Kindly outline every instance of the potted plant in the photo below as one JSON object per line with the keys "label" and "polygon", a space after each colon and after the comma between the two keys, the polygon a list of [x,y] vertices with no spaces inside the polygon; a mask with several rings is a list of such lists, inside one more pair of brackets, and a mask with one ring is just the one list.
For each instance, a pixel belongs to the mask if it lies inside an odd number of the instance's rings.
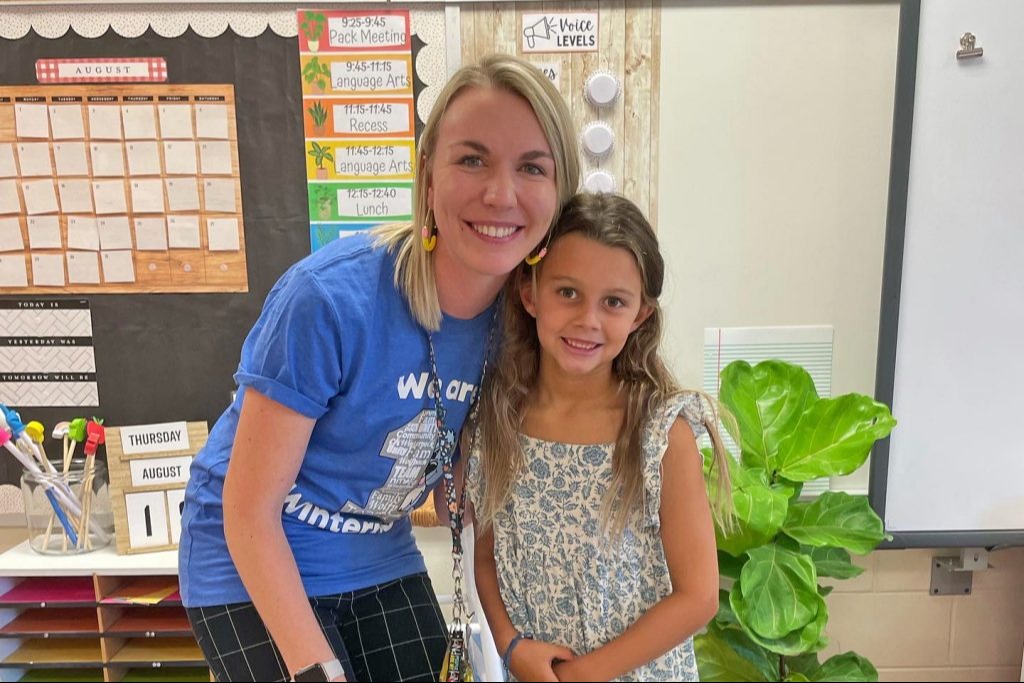
{"label": "potted plant", "polygon": [[325,124],[328,116],[327,111],[323,106],[322,101],[318,100],[314,102],[313,106],[307,109],[313,123],[314,131],[315,135],[323,135],[325,131]]}
{"label": "potted plant", "polygon": [[319,46],[319,39],[323,31],[326,20],[324,14],[308,11],[304,13],[304,17],[301,22],[300,27],[306,37],[309,51],[314,53],[318,52]]}
{"label": "potted plant", "polygon": [[330,70],[328,65],[320,62],[319,57],[312,57],[306,64],[302,71],[305,82],[309,85],[316,94],[323,94],[330,80]]}
{"label": "potted plant", "polygon": [[[729,529],[716,528],[720,569],[723,580],[719,612],[695,643],[702,681],[875,681],[879,675],[871,662],[852,651],[820,661],[817,654],[829,644],[824,632],[829,613],[824,598],[832,589],[818,584],[820,578],[850,579],[863,571],[851,562],[850,554],[867,555],[885,538],[882,520],[874,513],[865,497],[827,491],[812,501],[799,500],[804,483],[821,477],[850,474],[864,463],[875,441],[887,437],[896,424],[888,407],[862,394],[849,394],[831,399],[819,399],[810,375],[800,367],[779,361],[766,361],[753,366],[739,360],[727,366],[721,374],[720,401],[736,420],[726,425],[741,451],[740,460],[729,464],[733,487],[734,525]],[[716,491],[716,477],[709,476],[709,491]],[[705,451],[706,467],[710,468],[710,451]]]}
{"label": "potted plant", "polygon": [[308,152],[309,156],[313,157],[317,168],[316,175],[316,179],[324,180],[328,178],[328,169],[324,167],[324,162],[329,161],[333,163],[334,159],[331,146],[321,145],[315,141],[311,141],[311,148]]}
{"label": "potted plant", "polygon": [[325,185],[319,185],[315,192],[318,218],[325,221],[331,219],[333,210],[333,203],[334,201],[332,187]]}

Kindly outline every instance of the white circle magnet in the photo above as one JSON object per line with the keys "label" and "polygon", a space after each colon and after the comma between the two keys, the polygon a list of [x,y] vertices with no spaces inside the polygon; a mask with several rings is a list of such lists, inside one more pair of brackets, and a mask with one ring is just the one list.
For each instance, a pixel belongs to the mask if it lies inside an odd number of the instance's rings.
{"label": "white circle magnet", "polygon": [[610,172],[603,170],[597,170],[588,173],[584,180],[584,186],[587,191],[593,193],[613,193],[616,189],[616,185],[614,177]]}
{"label": "white circle magnet", "polygon": [[612,129],[607,123],[596,121],[589,124],[585,127],[581,135],[582,143],[585,150],[591,155],[597,157],[602,157],[607,155],[611,152],[614,145],[615,135]]}
{"label": "white circle magnet", "polygon": [[602,71],[593,73],[587,78],[584,88],[584,94],[587,100],[595,107],[606,107],[612,105],[618,97],[621,91],[621,85],[618,78],[612,73]]}

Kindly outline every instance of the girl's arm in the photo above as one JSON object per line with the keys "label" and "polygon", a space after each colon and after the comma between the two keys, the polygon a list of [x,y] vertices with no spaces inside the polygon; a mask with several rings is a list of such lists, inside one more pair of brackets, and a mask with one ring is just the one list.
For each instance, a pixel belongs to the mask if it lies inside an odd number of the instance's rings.
{"label": "girl's arm", "polygon": [[[503,656],[517,633],[500,596],[494,550],[493,528],[489,528],[477,537],[474,555],[476,588],[499,654]],[[523,639],[516,645],[511,657],[509,667],[516,679],[524,681],[559,681],[552,668],[554,660],[571,660],[574,655],[568,648],[546,642]]]}
{"label": "girl's arm", "polygon": [[651,661],[679,645],[705,625],[717,613],[719,582],[715,535],[703,477],[702,462],[692,430],[684,420],[676,420],[669,433],[669,444],[662,463],[662,494],[660,508],[660,530],[672,585],[672,592],[656,604],[619,636],[605,645],[570,662],[555,666],[560,681],[605,681],[618,677]]}
{"label": "girl's arm", "polygon": [[225,535],[229,551],[244,585],[285,661],[289,676],[307,666],[336,658],[312,611],[282,525],[282,506],[301,466],[315,421],[253,390],[246,387],[224,487],[223,499]]}

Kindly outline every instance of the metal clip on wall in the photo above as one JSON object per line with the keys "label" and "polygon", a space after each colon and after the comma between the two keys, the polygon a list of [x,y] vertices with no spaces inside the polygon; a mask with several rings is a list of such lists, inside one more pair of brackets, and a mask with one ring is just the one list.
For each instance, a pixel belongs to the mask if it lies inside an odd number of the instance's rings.
{"label": "metal clip on wall", "polygon": [[983,548],[962,548],[959,556],[944,556],[932,558],[932,564],[930,590],[930,595],[971,595],[973,584],[973,572],[977,570],[985,570],[989,568],[988,557],[988,550]]}

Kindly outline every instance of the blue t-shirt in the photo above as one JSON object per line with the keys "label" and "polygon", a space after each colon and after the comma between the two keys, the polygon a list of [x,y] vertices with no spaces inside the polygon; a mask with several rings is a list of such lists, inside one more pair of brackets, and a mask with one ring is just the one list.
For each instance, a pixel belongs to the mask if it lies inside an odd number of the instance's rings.
{"label": "blue t-shirt", "polygon": [[[223,525],[223,487],[244,394],[249,387],[316,421],[295,485],[282,503],[282,523],[308,596],[327,595],[356,590],[426,570],[414,540],[408,513],[420,505],[440,478],[440,468],[429,460],[435,439],[436,421],[426,334],[411,315],[404,297],[394,286],[394,258],[367,236],[357,236],[333,242],[290,268],[269,293],[260,317],[244,343],[236,379],[240,389],[234,402],[213,426],[207,443],[194,460],[186,493],[179,552],[181,595],[187,608],[250,601],[227,549]],[[475,388],[479,382],[494,306],[469,321],[444,316],[441,330],[433,336],[448,428],[459,434]]]}

